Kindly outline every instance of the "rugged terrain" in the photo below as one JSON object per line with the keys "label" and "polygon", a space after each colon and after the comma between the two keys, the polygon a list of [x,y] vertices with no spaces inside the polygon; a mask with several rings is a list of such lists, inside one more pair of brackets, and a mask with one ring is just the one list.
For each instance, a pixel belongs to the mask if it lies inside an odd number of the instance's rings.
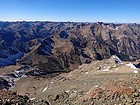
{"label": "rugged terrain", "polygon": [[[121,60],[130,60],[132,61],[140,58],[139,54],[140,54],[140,24],[122,24],[104,23],[100,22],[94,23],[85,23],[63,22],[26,22],[0,22],[0,66],[12,65],[18,63],[20,64],[36,66],[40,69],[40,74],[44,74],[54,72],[58,72],[69,71],[78,68],[79,65],[85,63],[89,63],[94,60],[100,60],[104,59],[109,58],[113,55],[117,55]],[[33,75],[37,75],[35,74],[32,72]],[[22,57],[20,61],[19,59]]]}
{"label": "rugged terrain", "polygon": [[125,105],[129,104],[131,105],[140,104],[140,77],[139,73],[140,63],[140,24],[118,24],[97,22],[95,23],[53,22],[24,22],[0,22],[0,90],[1,88],[0,104],[27,104],[43,105],[41,104],[50,105],[103,105],[101,104],[109,105],[120,104]]}
{"label": "rugged terrain", "polygon": [[[133,64],[138,64],[138,62],[132,62],[134,63],[126,62],[116,63],[115,59],[112,56],[111,58],[100,61],[94,61],[89,64],[82,64],[79,68],[67,73],[52,73],[48,75],[36,76],[32,76],[21,78],[17,80],[15,80],[11,88],[9,88],[11,91],[16,92],[21,95],[21,99],[23,103],[28,105],[28,102],[34,103],[36,105],[43,105],[41,104],[48,105],[115,105],[113,104],[120,105],[118,104],[125,105],[139,105],[140,103],[140,78],[139,71],[140,69],[135,67]],[[9,92],[7,92],[7,97],[3,99],[4,95],[1,96],[3,102],[7,102],[8,99],[9,101],[8,102],[18,103],[19,101],[15,98],[19,96],[17,96],[9,95]],[[17,68],[14,66],[8,69],[14,72],[14,69],[11,68]],[[7,75],[12,79],[9,71],[9,73],[4,74],[5,76]],[[5,79],[9,82],[9,79]],[[29,68],[25,67],[23,67],[27,69]],[[26,97],[25,99],[22,97]],[[16,70],[19,71],[20,69]],[[1,94],[3,94],[2,91]],[[13,98],[10,97],[15,97]]]}

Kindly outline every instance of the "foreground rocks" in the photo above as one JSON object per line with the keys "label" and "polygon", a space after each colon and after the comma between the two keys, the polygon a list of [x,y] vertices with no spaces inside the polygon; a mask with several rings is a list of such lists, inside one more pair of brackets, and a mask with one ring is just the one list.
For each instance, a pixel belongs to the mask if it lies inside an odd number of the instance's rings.
{"label": "foreground rocks", "polygon": [[117,81],[112,81],[102,84],[104,85],[98,86],[94,86],[87,91],[82,90],[82,87],[81,90],[71,89],[73,90],[65,91],[63,92],[54,96],[53,95],[49,95],[48,97],[48,101],[53,105],[140,105],[140,80],[139,78],[135,78],[131,79],[131,80],[127,78]]}
{"label": "foreground rocks", "polygon": [[[23,66],[19,68],[16,70],[14,69],[10,71],[12,72],[2,72],[3,76],[2,78],[1,76],[0,83],[1,89],[8,89],[6,90],[1,90],[0,93],[1,102],[0,104],[5,104],[12,105],[10,104],[33,105],[115,105],[113,104],[120,105],[118,104],[125,105],[139,105],[140,103],[140,81],[139,68],[137,68],[132,64],[136,64],[139,62],[124,62],[122,61],[117,57],[112,56],[111,58],[102,60],[103,61],[94,61],[88,64],[83,64],[79,66],[79,68],[67,73],[52,73],[45,75],[32,76],[30,71],[32,71],[36,70],[35,66],[34,68],[30,66]],[[137,70],[137,72],[133,71]],[[38,73],[40,72],[35,72]]]}
{"label": "foreground rocks", "polygon": [[119,80],[115,80],[109,81],[101,85],[95,86],[90,86],[92,87],[88,89],[90,90],[83,90],[82,86],[80,90],[74,88],[70,90],[66,90],[55,95],[51,95],[46,94],[45,97],[47,97],[46,100],[39,99],[33,98],[29,98],[28,96],[24,95],[25,96],[19,95],[15,92],[14,92],[7,90],[1,90],[0,93],[0,105],[116,105],[139,105],[140,103],[140,80],[139,76],[137,76],[133,78],[124,78]]}
{"label": "foreground rocks", "polygon": [[0,105],[50,105],[47,101],[39,100],[35,100],[37,99],[32,100],[27,96],[18,95],[16,92],[14,92],[6,90],[0,90]]}
{"label": "foreground rocks", "polygon": [[87,103],[91,102],[96,105],[97,104],[104,104],[111,105],[118,104],[116,105],[120,104],[125,105],[123,104],[138,105],[140,104],[140,89],[139,91],[140,83],[140,79],[134,79],[132,80],[128,79],[124,80],[126,79],[119,81],[111,81],[107,83],[106,83],[102,86],[96,87],[92,89],[89,90],[85,95],[85,96],[80,98],[80,99],[83,103]]}

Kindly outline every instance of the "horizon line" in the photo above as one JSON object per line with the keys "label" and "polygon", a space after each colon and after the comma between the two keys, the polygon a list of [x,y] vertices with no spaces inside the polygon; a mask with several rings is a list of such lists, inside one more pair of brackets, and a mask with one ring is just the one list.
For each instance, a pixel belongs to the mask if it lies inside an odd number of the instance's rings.
{"label": "horizon line", "polygon": [[64,21],[50,20],[26,20],[22,19],[24,20],[0,20],[0,22],[69,22],[73,23],[71,22],[78,23],[98,23],[96,22],[108,23],[121,24],[140,24],[140,22],[114,22],[110,21],[112,22],[100,21]]}

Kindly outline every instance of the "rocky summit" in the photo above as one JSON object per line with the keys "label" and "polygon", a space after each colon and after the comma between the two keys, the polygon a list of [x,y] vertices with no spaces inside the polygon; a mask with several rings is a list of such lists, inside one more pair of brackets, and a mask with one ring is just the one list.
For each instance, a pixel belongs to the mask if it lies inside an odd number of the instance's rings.
{"label": "rocky summit", "polygon": [[49,22],[51,21],[42,22],[38,21],[32,22],[21,21],[23,22],[16,21],[18,22],[0,22],[0,91],[0,104],[5,105],[9,105],[13,104],[18,105],[22,105],[27,104],[34,105],[115,105],[113,104],[120,105],[140,105],[140,77],[139,73],[140,67],[140,24],[128,24],[120,23],[116,24],[112,23],[94,22],[96,23],[76,22]]}

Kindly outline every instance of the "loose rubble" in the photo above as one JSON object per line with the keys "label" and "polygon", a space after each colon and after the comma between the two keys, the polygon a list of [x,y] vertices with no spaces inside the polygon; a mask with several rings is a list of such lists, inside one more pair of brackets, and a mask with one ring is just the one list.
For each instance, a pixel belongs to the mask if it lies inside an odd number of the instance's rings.
{"label": "loose rubble", "polygon": [[38,100],[34,98],[34,100],[32,97],[32,99],[25,95],[26,96],[19,95],[15,92],[14,92],[7,90],[0,90],[0,105],[51,105],[46,101],[42,100]]}

